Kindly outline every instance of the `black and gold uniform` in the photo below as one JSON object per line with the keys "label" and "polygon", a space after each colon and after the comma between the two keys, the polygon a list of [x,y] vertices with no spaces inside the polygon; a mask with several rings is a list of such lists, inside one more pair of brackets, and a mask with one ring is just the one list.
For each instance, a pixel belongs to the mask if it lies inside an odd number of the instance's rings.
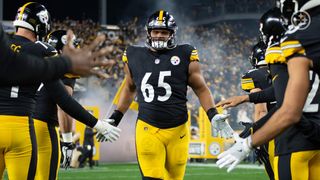
{"label": "black and gold uniform", "polygon": [[[48,83],[42,84],[38,90],[36,97],[36,106],[34,110],[33,116],[35,125],[36,135],[38,146],[38,162],[35,180],[48,179],[57,179],[57,174],[59,169],[61,156],[60,149],[60,138],[58,128],[57,106],[57,99],[61,98],[64,96],[56,97],[63,93],[65,97],[69,97],[60,80]],[[73,89],[76,80],[76,76],[65,76],[62,80],[63,83],[69,86]],[[66,101],[62,103],[65,103],[70,104],[70,102]],[[61,103],[58,99],[59,105]],[[72,107],[76,109],[76,106]]]}
{"label": "black and gold uniform", "polygon": [[[267,66],[260,66],[262,67],[255,68],[250,70],[242,76],[241,80],[241,84],[242,88],[244,91],[249,92],[254,89],[258,88],[262,90],[272,87],[272,82],[270,78],[270,74],[269,69]],[[264,164],[265,168],[266,171],[269,177],[269,179],[274,179],[273,165],[274,155],[274,140],[273,140],[268,143],[261,146],[255,150],[256,155],[257,155],[260,162]],[[275,106],[276,102],[275,101],[269,102],[271,101],[266,102],[268,112],[269,111]],[[244,133],[241,133],[240,138],[241,136]]]}
{"label": "black and gold uniform", "polygon": [[[256,68],[250,70],[243,75],[241,79],[241,86],[243,91],[249,92],[253,89],[258,88],[262,90],[264,90],[272,86],[272,82],[270,78],[270,75],[269,68],[266,66],[262,67]],[[268,112],[275,104],[275,102],[267,102],[267,106]]]}
{"label": "black and gold uniform", "polygon": [[[31,117],[33,109],[35,105],[35,94],[38,88],[39,84],[27,86],[17,84],[12,86],[2,86],[0,89],[0,127],[1,137],[7,137],[5,138],[1,138],[0,142],[1,146],[0,148],[2,152],[0,156],[1,164],[0,174],[2,175],[4,168],[6,167],[8,171],[8,175],[10,179],[33,179],[36,171],[37,155],[37,145],[35,137],[35,132],[32,118]],[[9,40],[11,49],[17,53],[27,52],[30,54],[40,57],[49,56],[57,52],[53,49],[47,49],[47,47],[44,43],[37,41],[38,42],[33,42],[21,36],[14,35]]]}
{"label": "black and gold uniform", "polygon": [[186,94],[188,82],[188,73],[189,63],[192,61],[198,61],[197,50],[188,45],[181,45],[169,51],[165,51],[161,53],[155,53],[144,47],[128,47],[123,58],[124,62],[128,63],[129,68],[136,86],[141,88],[137,89],[137,94],[139,106],[139,111],[138,118],[154,126],[161,128],[169,128],[178,126],[184,124],[187,120]]}
{"label": "black and gold uniform", "polygon": [[[187,120],[186,94],[187,92],[189,65],[193,61],[199,61],[197,50],[193,47],[189,45],[179,45],[172,49],[154,52],[146,47],[140,47],[132,46],[128,47],[123,56],[123,61],[127,63],[133,80],[136,87],[139,106],[139,111],[136,129],[136,147],[138,160],[143,177],[150,177],[162,179],[172,178],[179,179],[183,179],[186,164],[188,155],[188,147],[190,134],[186,124]],[[171,177],[167,177],[170,173]],[[168,173],[164,171],[171,171]]]}
{"label": "black and gold uniform", "polygon": [[53,61],[44,61],[43,58],[33,56],[29,53],[13,53],[8,46],[10,42],[2,27],[2,23],[0,23],[0,64],[1,62],[0,71],[0,81],[2,85],[27,84],[33,84],[37,82],[46,81],[57,79],[67,72],[71,71],[71,64],[70,60],[64,57],[56,57],[51,60]]}
{"label": "black and gold uniform", "polygon": [[274,162],[276,179],[318,179],[320,170],[319,162],[320,164],[320,144],[314,141],[305,134],[305,127],[303,122],[310,122],[320,125],[320,117],[319,106],[320,100],[319,93],[319,72],[318,61],[320,57],[320,37],[318,30],[320,27],[319,7],[318,7],[305,11],[312,16],[312,21],[309,26],[305,29],[298,28],[290,29],[282,39],[281,44],[269,48],[267,51],[266,59],[270,65],[271,75],[272,73],[274,87],[278,105],[280,107],[283,100],[288,79],[288,75],[286,63],[291,60],[292,57],[303,56],[313,61],[313,69],[311,69],[309,74],[310,80],[310,91],[307,98],[299,124],[294,125],[287,129],[281,134],[275,138],[276,149],[275,151],[276,157]]}

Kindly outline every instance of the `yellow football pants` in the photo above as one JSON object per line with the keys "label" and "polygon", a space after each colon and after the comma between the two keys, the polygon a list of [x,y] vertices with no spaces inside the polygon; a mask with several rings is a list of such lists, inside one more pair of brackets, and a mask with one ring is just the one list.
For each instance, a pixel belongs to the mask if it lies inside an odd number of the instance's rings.
{"label": "yellow football pants", "polygon": [[137,157],[142,175],[142,176],[147,177],[169,180],[182,180],[184,176],[185,172],[186,165],[188,157],[188,151],[190,136],[190,134],[186,123],[177,127],[165,129],[161,129],[148,124],[138,119],[136,127],[136,145]]}
{"label": "yellow football pants", "polygon": [[37,161],[37,146],[33,122],[31,118],[24,116],[10,116],[0,115],[0,164],[0,175],[2,178],[5,167],[7,168],[8,176],[10,180],[33,180],[35,176]]}
{"label": "yellow football pants", "polygon": [[38,144],[38,163],[36,173],[36,180],[52,180],[57,179],[57,175],[60,165],[60,159],[61,155],[60,148],[60,140],[59,133],[57,127],[50,125],[45,122],[35,119],[34,122],[35,129],[37,142]]}
{"label": "yellow football pants", "polygon": [[274,163],[274,167],[275,179],[278,180],[285,180],[289,179],[294,180],[318,180],[320,176],[320,152],[319,150],[316,150],[312,151],[307,151],[295,152],[287,155],[275,156]]}

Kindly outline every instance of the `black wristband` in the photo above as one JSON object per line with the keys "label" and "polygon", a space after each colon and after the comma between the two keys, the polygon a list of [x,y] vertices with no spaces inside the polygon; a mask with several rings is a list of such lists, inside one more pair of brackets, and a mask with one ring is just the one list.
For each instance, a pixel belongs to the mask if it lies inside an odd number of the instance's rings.
{"label": "black wristband", "polygon": [[219,113],[217,112],[216,108],[210,108],[207,112],[207,116],[208,116],[210,123],[211,121],[211,119],[217,114]]}
{"label": "black wristband", "polygon": [[115,110],[111,116],[110,115],[110,119],[114,119],[115,120],[112,124],[112,125],[117,126],[118,126],[124,114],[120,111],[119,110]]}

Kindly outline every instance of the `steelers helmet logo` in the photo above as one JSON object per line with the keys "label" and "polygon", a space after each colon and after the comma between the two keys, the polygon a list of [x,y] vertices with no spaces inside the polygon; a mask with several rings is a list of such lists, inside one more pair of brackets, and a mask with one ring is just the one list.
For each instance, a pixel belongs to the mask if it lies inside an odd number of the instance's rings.
{"label": "steelers helmet logo", "polygon": [[291,18],[291,22],[295,27],[299,27],[299,30],[303,30],[308,28],[311,22],[311,18],[309,14],[305,11],[299,11],[295,13],[294,13]]}
{"label": "steelers helmet logo", "polygon": [[67,44],[67,35],[63,35],[61,38],[61,42],[65,45]]}
{"label": "steelers helmet logo", "polygon": [[172,56],[170,60],[173,65],[178,65],[180,62],[180,58],[177,56]]}

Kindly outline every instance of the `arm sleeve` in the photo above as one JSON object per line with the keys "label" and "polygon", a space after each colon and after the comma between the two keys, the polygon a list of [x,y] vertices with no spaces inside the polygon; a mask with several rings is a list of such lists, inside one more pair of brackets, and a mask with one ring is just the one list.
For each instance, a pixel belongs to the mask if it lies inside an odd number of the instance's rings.
{"label": "arm sleeve", "polygon": [[260,103],[271,102],[276,101],[274,90],[273,86],[271,86],[268,88],[258,92],[252,93],[249,94],[249,101],[256,104],[256,103]]}
{"label": "arm sleeve", "polygon": [[75,100],[68,94],[61,80],[56,80],[58,81],[54,81],[46,83],[44,87],[48,92],[52,99],[53,100],[68,114],[77,120],[87,125],[87,126],[94,127],[97,121],[97,119],[86,110]]}
{"label": "arm sleeve", "polygon": [[14,53],[8,46],[7,36],[3,30],[1,22],[0,25],[0,80],[1,84],[11,85],[12,84],[31,84],[44,81],[48,81],[62,77],[66,73],[71,70],[71,62],[68,58],[62,57],[54,57],[45,59],[25,54],[26,53]]}

